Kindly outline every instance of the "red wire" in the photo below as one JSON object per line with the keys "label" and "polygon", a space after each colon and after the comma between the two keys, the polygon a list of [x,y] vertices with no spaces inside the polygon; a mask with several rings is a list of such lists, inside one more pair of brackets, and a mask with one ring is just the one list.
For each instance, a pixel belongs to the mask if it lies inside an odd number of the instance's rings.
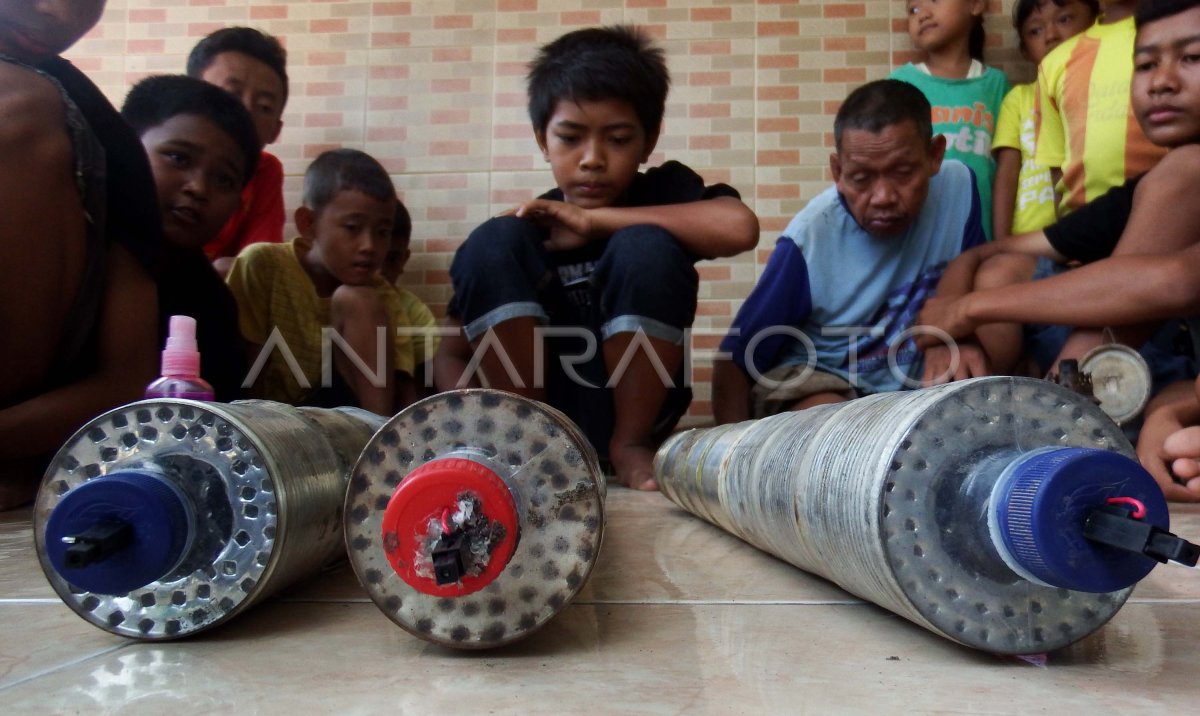
{"label": "red wire", "polygon": [[449,522],[449,517],[452,512],[452,508],[446,507],[443,511],[440,520],[441,526],[444,534],[449,535],[452,531]]}
{"label": "red wire", "polygon": [[1123,504],[1132,506],[1134,508],[1131,517],[1140,520],[1146,516],[1146,508],[1142,502],[1132,497],[1113,497],[1106,500],[1106,504]]}

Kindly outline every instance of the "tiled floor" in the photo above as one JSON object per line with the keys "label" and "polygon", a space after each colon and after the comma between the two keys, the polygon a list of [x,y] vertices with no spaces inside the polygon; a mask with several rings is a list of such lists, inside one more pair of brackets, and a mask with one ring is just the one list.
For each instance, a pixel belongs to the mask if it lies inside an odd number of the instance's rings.
{"label": "tiled floor", "polygon": [[[1168,566],[1156,568],[1110,624],[1080,643],[1049,656],[1046,667],[972,652],[767,556],[679,510],[661,496],[613,487],[608,496],[609,526],[595,572],[577,599],[531,638],[498,651],[464,654],[422,642],[396,627],[371,603],[344,564],[252,610],[226,626],[175,643],[134,643],[87,625],[57,599],[36,564],[28,510],[0,514],[0,713],[31,713],[506,714],[744,713],[748,714],[853,713],[1194,713],[1200,696],[1194,675],[1200,660],[1200,571]],[[1173,530],[1194,540],[1200,538],[1200,507],[1175,507]]]}

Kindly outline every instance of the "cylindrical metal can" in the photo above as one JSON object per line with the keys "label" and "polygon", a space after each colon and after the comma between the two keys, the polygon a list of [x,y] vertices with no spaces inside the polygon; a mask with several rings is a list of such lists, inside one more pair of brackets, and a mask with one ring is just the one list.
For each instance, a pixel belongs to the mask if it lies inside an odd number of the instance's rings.
{"label": "cylindrical metal can", "polygon": [[487,648],[513,642],[541,627],[570,602],[588,578],[598,554],[604,532],[606,484],[594,450],[567,416],[544,404],[501,391],[476,389],[445,392],[414,404],[392,418],[365,447],[355,467],[345,505],[346,540],[353,568],[375,604],[395,623],[421,639],[456,648]]}
{"label": "cylindrical metal can", "polygon": [[997,653],[1036,654],[1068,645],[1102,626],[1126,601],[1134,584],[1156,564],[1152,559],[1094,543],[1082,536],[1090,512],[1112,500],[1137,500],[1147,508],[1147,522],[1166,530],[1169,515],[1159,487],[1137,463],[1122,431],[1093,402],[1047,381],[997,376],[963,381],[924,390],[883,394],[732,425],[677,434],[656,455],[656,472],[661,490],[671,501],[763,550],[959,643]]}
{"label": "cylindrical metal can", "polygon": [[88,622],[115,634],[142,640],[178,639],[221,624],[278,590],[344,556],[340,515],[349,472],[356,456],[385,419],[360,409],[299,408],[263,400],[225,404],[176,399],[151,399],[117,408],[92,420],[67,441],[49,465],[35,504],[34,528],[37,553],[48,580],[65,603]]}

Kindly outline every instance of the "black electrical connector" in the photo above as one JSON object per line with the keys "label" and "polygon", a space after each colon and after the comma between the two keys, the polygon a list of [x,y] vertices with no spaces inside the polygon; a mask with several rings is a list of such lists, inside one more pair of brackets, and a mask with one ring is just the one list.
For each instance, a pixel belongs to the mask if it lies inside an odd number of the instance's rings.
{"label": "black electrical connector", "polygon": [[64,566],[73,569],[80,569],[105,559],[114,553],[126,547],[132,541],[133,531],[129,523],[121,520],[109,520],[94,524],[82,533],[65,537],[61,540],[67,545],[64,556]]}
{"label": "black electrical connector", "polygon": [[1200,561],[1200,546],[1189,542],[1167,531],[1132,517],[1129,510],[1115,505],[1105,505],[1096,508],[1089,514],[1084,526],[1084,536],[1093,541],[1120,549],[1144,555],[1162,563],[1172,561],[1193,567]]}
{"label": "black electrical connector", "polygon": [[440,586],[458,582],[465,573],[468,560],[469,545],[467,535],[464,531],[459,531],[449,534],[443,534],[434,546],[432,552],[435,581]]}

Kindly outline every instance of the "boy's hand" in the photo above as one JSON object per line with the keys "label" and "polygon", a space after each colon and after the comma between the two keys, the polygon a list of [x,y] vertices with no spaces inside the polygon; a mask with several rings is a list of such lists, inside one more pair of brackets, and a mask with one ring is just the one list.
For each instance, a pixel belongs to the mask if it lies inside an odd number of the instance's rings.
{"label": "boy's hand", "polygon": [[979,346],[971,343],[961,343],[956,346],[959,354],[957,365],[952,365],[953,351],[951,347],[939,342],[935,345],[924,350],[924,368],[921,386],[928,387],[974,377],[992,375],[985,354]]}
{"label": "boy's hand", "polygon": [[[966,315],[964,299],[933,296],[927,299],[914,324],[938,329],[945,332],[951,339],[964,339],[971,335],[976,327]],[[938,345],[944,345],[941,339],[945,337],[928,333],[921,333],[914,338],[917,348],[928,349]]]}
{"label": "boy's hand", "polygon": [[548,251],[563,251],[582,247],[592,240],[593,225],[587,210],[564,202],[541,199],[534,199],[515,208],[511,214],[517,217],[531,220],[550,231],[550,238],[544,245]]}
{"label": "boy's hand", "polygon": [[1167,500],[1181,502],[1200,502],[1200,446],[1200,427],[1183,428],[1173,405],[1167,405],[1151,413],[1147,418],[1140,432],[1137,447],[1137,453],[1140,463],[1151,474],[1162,489]]}

